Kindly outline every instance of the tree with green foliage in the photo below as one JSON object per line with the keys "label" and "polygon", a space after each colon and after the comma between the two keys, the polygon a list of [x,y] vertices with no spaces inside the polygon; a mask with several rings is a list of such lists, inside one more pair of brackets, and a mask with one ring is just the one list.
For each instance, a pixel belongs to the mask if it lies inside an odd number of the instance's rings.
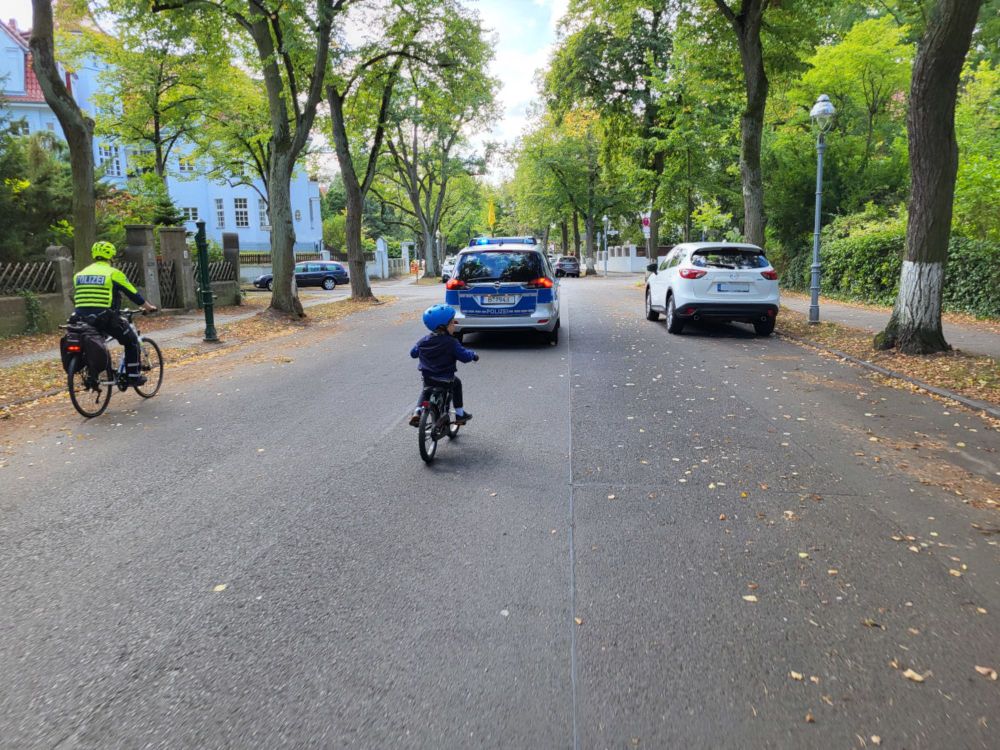
{"label": "tree with green foliage", "polygon": [[965,237],[988,240],[1000,244],[1000,212],[997,208],[997,200],[1000,195],[1000,161],[996,158],[1000,151],[1000,70],[984,60],[974,67],[966,67],[964,88],[957,105],[955,117],[956,135],[960,156],[958,172],[956,178],[952,232]]}
{"label": "tree with green foliage", "polygon": [[212,180],[234,186],[245,186],[255,190],[265,203],[269,202],[272,135],[266,95],[261,79],[256,80],[239,67],[230,63],[220,64],[206,71],[201,101],[202,111],[200,125],[190,136],[195,148],[189,159],[197,166],[195,172],[202,174]]}
{"label": "tree with green foliage", "polygon": [[582,221],[584,229],[584,255],[587,265],[587,273],[595,273],[596,232],[604,214],[619,214],[633,204],[634,198],[628,187],[602,163],[601,155],[604,150],[604,134],[598,113],[590,110],[576,110],[565,114],[558,125],[551,120],[543,120],[539,128],[525,137],[520,158],[535,161],[537,166],[531,168],[539,175],[551,181],[547,189],[557,205],[569,206]]}
{"label": "tree with green foliage", "polygon": [[57,240],[56,231],[64,226],[71,231],[69,220],[72,216],[73,188],[66,144],[51,133],[40,132],[27,136],[13,136],[5,129],[0,134],[0,214],[4,219],[0,224],[0,262],[13,262],[39,259],[43,257],[45,248]]}
{"label": "tree with green foliage", "polygon": [[558,116],[576,107],[589,108],[599,112],[606,127],[608,148],[619,153],[622,170],[630,173],[627,179],[643,194],[642,207],[651,206],[650,234],[652,247],[658,244],[660,209],[658,198],[666,162],[663,133],[671,127],[671,112],[660,105],[661,81],[670,74],[673,43],[672,19],[676,14],[676,2],[650,2],[646,0],[573,0],[562,23],[568,35],[556,51],[545,79],[545,93],[550,110]]}
{"label": "tree with green foliage", "polygon": [[899,292],[889,324],[874,340],[878,349],[896,348],[907,354],[923,354],[950,349],[944,338],[941,323],[941,308],[958,160],[958,149],[955,131],[955,109],[960,78],[978,16],[981,0],[927,0],[928,5],[916,3],[923,14],[914,20],[919,36],[910,89],[910,105],[907,122],[911,171],[911,194],[906,239],[906,254],[900,278]]}
{"label": "tree with green foliage", "polygon": [[96,239],[96,201],[93,144],[94,122],[80,108],[67,88],[55,56],[54,24],[52,0],[32,0],[33,16],[33,27],[29,46],[31,50],[34,70],[46,102],[56,115],[68,144],[73,186],[73,210],[72,219],[74,264],[80,269],[91,262],[91,248]]}
{"label": "tree with green foliage", "polygon": [[[179,145],[201,128],[203,84],[207,72],[221,62],[218,50],[224,49],[218,34],[211,28],[176,28],[158,24],[149,14],[125,13],[116,17],[115,36],[82,24],[76,34],[66,36],[66,52],[75,65],[84,65],[95,58],[100,61],[99,88],[91,99],[96,109],[95,134],[107,141],[129,147],[131,161],[139,171],[150,170],[166,184],[168,161]],[[192,48],[191,38],[201,39],[198,50]],[[198,18],[191,17],[184,20],[194,24]]]}
{"label": "tree with green foliage", "polygon": [[449,57],[447,64],[432,67],[413,60],[407,61],[397,85],[399,102],[390,115],[385,141],[389,157],[388,164],[381,174],[382,179],[396,188],[407,200],[393,203],[396,207],[413,217],[420,229],[427,275],[436,275],[438,266],[436,238],[444,220],[449,183],[452,178],[478,169],[479,160],[470,154],[460,153],[469,135],[485,127],[495,113],[494,92],[498,83],[486,73],[493,51],[477,18],[457,10],[444,19],[444,37]]}
{"label": "tree with green foliage", "polygon": [[256,56],[254,62],[264,81],[270,124],[268,182],[269,211],[272,230],[272,268],[274,276],[271,310],[303,318],[304,312],[296,291],[293,272],[295,235],[291,204],[291,179],[299,157],[306,146],[323,90],[335,20],[343,14],[351,0],[272,0],[256,0],[248,4],[238,0],[220,0],[210,3],[199,0],[153,0],[152,10],[166,15],[195,16],[204,19],[205,25],[225,23],[234,34],[233,41],[253,49]]}

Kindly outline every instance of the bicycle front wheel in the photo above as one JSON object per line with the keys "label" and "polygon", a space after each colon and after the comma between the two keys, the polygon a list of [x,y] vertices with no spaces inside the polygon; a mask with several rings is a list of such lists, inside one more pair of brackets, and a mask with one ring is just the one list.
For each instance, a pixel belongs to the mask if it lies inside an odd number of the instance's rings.
{"label": "bicycle front wheel", "polygon": [[99,376],[91,376],[89,369],[81,357],[74,357],[69,366],[67,378],[69,394],[74,407],[83,417],[92,418],[98,416],[105,411],[110,401],[112,390],[112,383],[102,384]]}
{"label": "bicycle front wheel", "polygon": [[427,406],[421,413],[419,424],[419,445],[421,458],[427,463],[431,463],[434,459],[437,447],[437,438],[436,425],[438,417],[436,408],[432,406]]}
{"label": "bicycle front wheel", "polygon": [[140,370],[147,378],[147,383],[134,386],[137,393],[144,398],[150,398],[156,394],[161,386],[163,378],[163,357],[159,347],[152,339],[142,338],[140,342]]}

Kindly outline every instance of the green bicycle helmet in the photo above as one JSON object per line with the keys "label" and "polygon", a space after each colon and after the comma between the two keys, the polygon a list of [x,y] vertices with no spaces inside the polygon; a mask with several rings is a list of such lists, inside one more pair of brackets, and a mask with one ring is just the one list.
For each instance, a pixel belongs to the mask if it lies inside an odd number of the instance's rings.
{"label": "green bicycle helmet", "polygon": [[116,256],[117,251],[114,245],[107,241],[99,241],[92,244],[91,254],[94,259],[104,259],[110,261]]}

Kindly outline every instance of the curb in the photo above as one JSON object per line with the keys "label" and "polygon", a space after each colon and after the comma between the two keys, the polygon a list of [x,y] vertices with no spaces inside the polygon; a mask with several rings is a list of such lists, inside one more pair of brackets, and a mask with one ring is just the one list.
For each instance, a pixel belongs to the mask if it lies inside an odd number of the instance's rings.
{"label": "curb", "polygon": [[775,332],[779,337],[811,346],[816,349],[826,352],[852,363],[879,374],[906,382],[928,392],[957,402],[971,409],[984,412],[993,418],[1000,419],[1000,408],[989,403],[969,398],[948,390],[931,385],[906,375],[888,369],[838,350],[817,343],[813,341],[781,332]]}

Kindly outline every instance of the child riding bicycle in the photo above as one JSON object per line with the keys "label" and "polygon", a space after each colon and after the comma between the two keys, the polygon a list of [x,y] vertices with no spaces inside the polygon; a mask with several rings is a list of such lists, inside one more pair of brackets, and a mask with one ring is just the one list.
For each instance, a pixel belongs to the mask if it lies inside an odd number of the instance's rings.
{"label": "child riding bicycle", "polygon": [[463,397],[461,380],[456,376],[456,362],[460,361],[466,363],[480,360],[473,350],[467,349],[454,337],[455,323],[455,310],[448,305],[438,304],[426,309],[423,314],[423,322],[431,333],[425,336],[414,345],[410,352],[411,358],[419,358],[418,368],[422,373],[423,387],[414,412],[409,421],[410,426],[418,427],[423,404],[428,398],[429,390],[434,387],[451,387],[453,403],[455,408],[455,424],[464,425],[473,417],[463,409]]}

